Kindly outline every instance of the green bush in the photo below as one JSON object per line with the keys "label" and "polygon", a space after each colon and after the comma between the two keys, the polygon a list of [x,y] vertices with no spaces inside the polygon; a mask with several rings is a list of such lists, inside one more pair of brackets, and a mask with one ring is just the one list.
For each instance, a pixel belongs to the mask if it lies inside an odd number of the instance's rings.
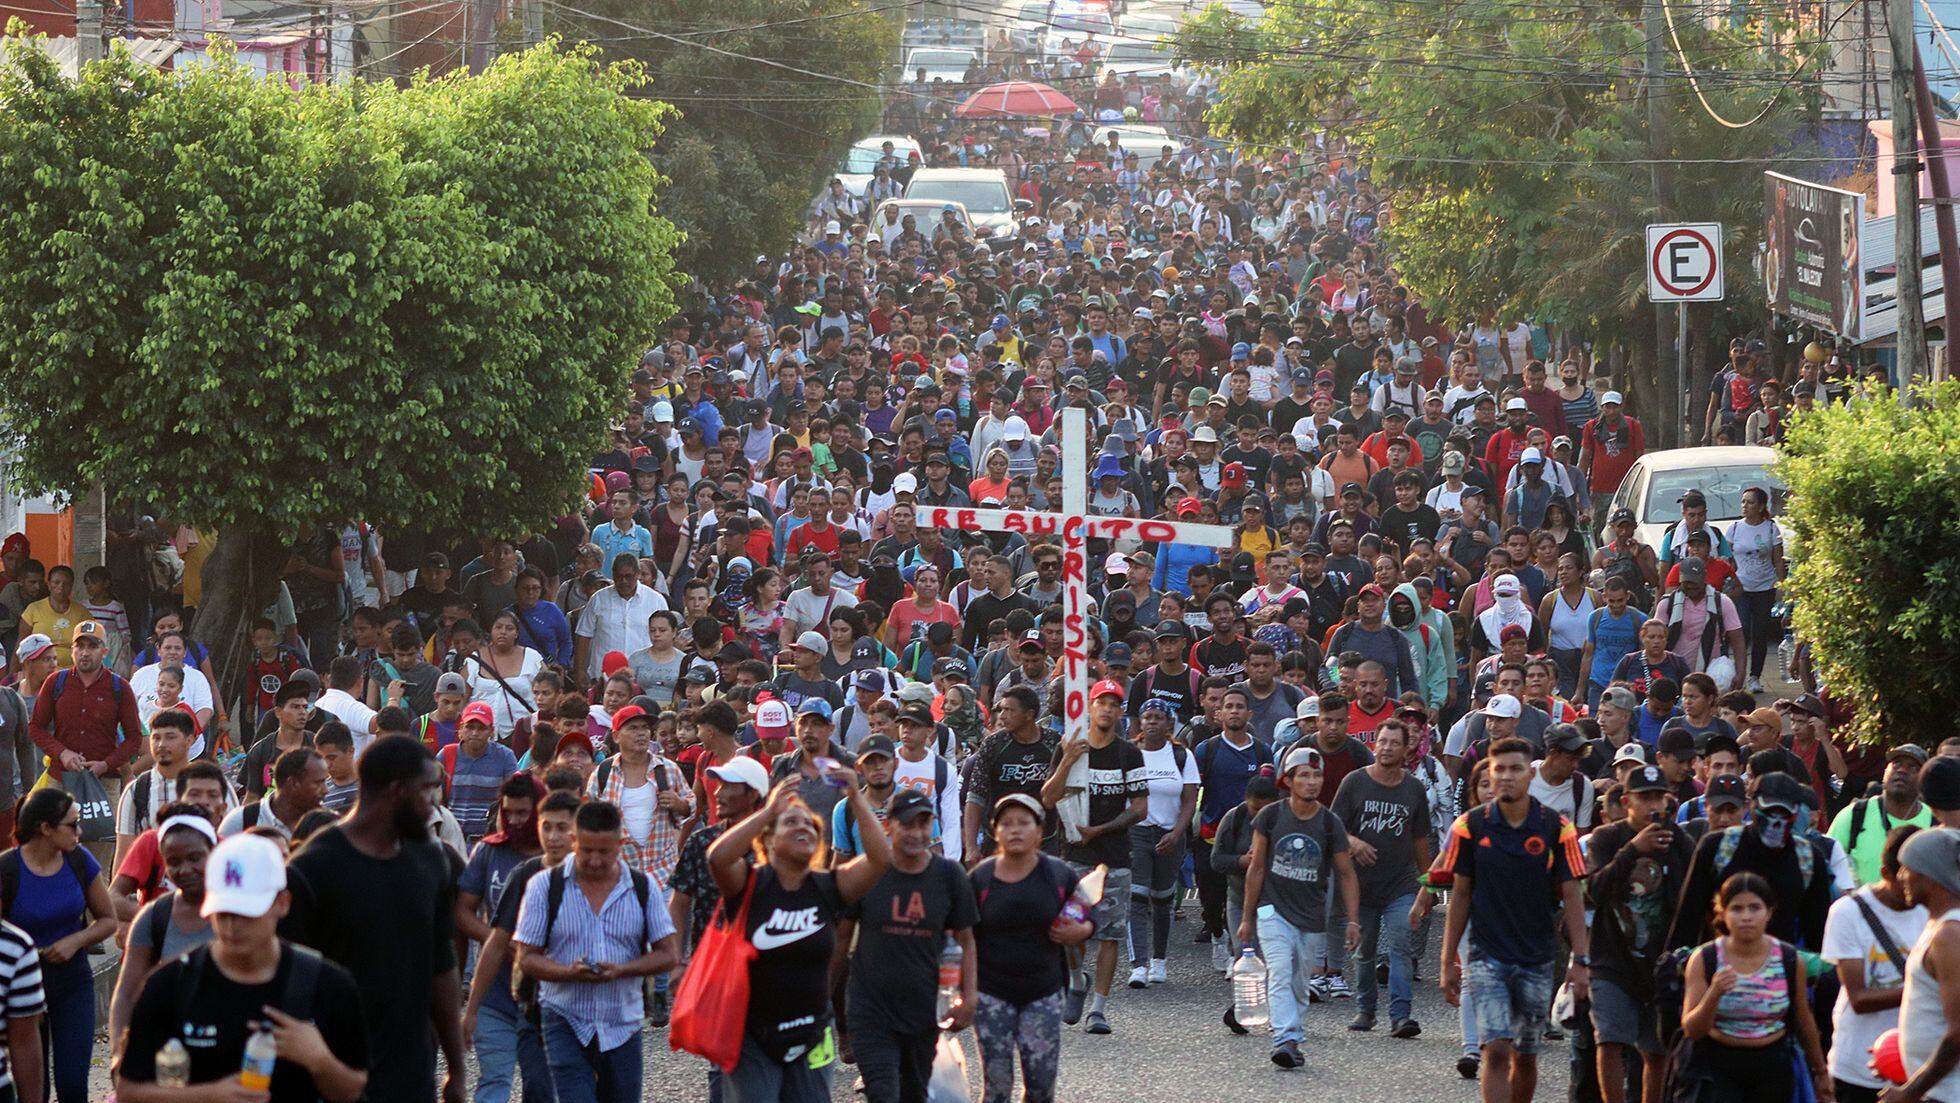
{"label": "green bush", "polygon": [[1780,469],[1792,492],[1787,518],[1802,544],[1789,584],[1796,629],[1811,644],[1818,672],[1832,694],[1856,707],[1855,739],[1886,744],[1916,742],[1930,747],[1952,733],[1960,705],[1960,671],[1954,662],[1960,649],[1960,384],[1950,382],[1920,390],[1911,406],[1900,405],[1894,392],[1878,390],[1842,406],[1817,409],[1791,427]]}

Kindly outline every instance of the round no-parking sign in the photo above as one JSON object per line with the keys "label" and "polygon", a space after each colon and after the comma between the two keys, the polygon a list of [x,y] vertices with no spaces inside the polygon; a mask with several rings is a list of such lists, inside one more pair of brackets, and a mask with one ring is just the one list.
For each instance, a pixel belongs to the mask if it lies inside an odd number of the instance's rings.
{"label": "round no-parking sign", "polygon": [[1725,295],[1722,261],[1722,225],[1717,223],[1651,224],[1646,229],[1647,283],[1650,302],[1720,301]]}

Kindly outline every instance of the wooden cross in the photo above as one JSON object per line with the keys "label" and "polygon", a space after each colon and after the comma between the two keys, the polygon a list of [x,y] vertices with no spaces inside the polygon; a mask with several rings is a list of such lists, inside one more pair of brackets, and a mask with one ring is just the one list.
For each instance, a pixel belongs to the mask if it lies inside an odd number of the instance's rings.
{"label": "wooden cross", "polygon": [[[1087,579],[1087,545],[1091,539],[1138,541],[1229,548],[1236,543],[1236,532],[1227,526],[1121,517],[1091,516],[1087,510],[1089,482],[1087,411],[1072,407],[1059,411],[1063,485],[1061,511],[1037,511],[929,506],[917,507],[918,524],[945,530],[1014,532],[1026,536],[1057,535],[1062,541],[1064,638],[1062,663],[1064,679],[1064,740],[1086,735],[1086,714],[1090,687],[1088,618],[1090,606]],[[1086,757],[1077,764],[1086,768]]]}

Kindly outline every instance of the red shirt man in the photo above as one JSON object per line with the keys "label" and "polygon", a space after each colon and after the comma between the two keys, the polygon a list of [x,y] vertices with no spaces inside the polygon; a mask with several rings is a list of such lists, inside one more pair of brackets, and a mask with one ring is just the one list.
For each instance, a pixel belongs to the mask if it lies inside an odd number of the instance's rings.
{"label": "red shirt man", "polygon": [[1600,399],[1601,414],[1584,427],[1579,462],[1580,469],[1587,474],[1589,488],[1593,493],[1610,495],[1617,490],[1627,471],[1644,452],[1644,429],[1637,420],[1622,413],[1621,394],[1616,391],[1608,391]]}
{"label": "red shirt man", "polygon": [[44,753],[56,760],[55,768],[66,771],[90,769],[100,777],[114,776],[144,745],[144,732],[138,715],[136,699],[127,682],[106,670],[107,632],[101,624],[94,621],[80,621],[73,630],[73,669],[51,673],[37,694],[29,727],[31,737]]}

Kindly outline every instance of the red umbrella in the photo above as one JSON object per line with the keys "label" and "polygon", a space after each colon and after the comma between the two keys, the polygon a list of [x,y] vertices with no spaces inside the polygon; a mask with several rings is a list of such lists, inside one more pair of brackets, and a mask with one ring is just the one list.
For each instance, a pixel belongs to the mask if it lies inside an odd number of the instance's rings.
{"label": "red umbrella", "polygon": [[963,118],[1050,116],[1073,114],[1080,107],[1067,96],[1042,82],[1010,81],[986,86],[975,92],[956,109],[956,115]]}

